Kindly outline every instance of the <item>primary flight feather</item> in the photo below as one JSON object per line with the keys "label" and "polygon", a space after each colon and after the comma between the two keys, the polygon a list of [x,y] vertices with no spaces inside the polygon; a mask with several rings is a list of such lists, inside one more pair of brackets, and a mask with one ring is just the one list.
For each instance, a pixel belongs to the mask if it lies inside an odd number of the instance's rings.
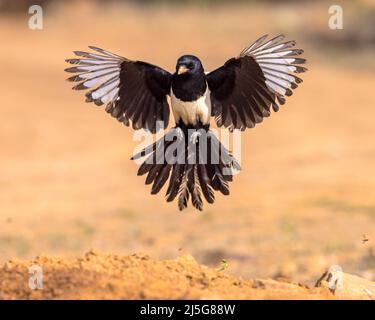
{"label": "primary flight feather", "polygon": [[233,180],[234,170],[241,170],[238,162],[210,130],[210,120],[213,116],[217,125],[231,130],[251,128],[271,114],[271,109],[276,112],[303,80],[296,75],[308,70],[302,66],[306,60],[299,57],[304,51],[295,48],[295,41],[285,41],[284,36],[280,35],[269,40],[264,36],[242,51],[237,57],[229,59],[224,65],[206,74],[200,60],[192,55],[184,55],[177,60],[176,69],[173,74],[157,66],[141,61],[133,61],[99,48],[90,46],[93,52],[74,51],[77,58],[65,60],[75,66],[65,69],[74,75],[67,80],[79,83],[72,88],[80,91],[87,88],[86,101],[93,102],[97,105],[106,105],[105,110],[119,121],[136,130],[143,129],[155,133],[161,128],[167,128],[171,109],[176,125],[162,138],[132,157],[132,159],[147,157],[138,170],[138,175],[147,175],[145,184],[152,184],[151,194],[157,194],[169,179],[166,195],[167,201],[172,201],[177,197],[180,211],[188,206],[189,197],[195,209],[203,210],[203,198],[210,203],[214,202],[214,191],[219,191],[225,195],[229,194],[229,182]]}

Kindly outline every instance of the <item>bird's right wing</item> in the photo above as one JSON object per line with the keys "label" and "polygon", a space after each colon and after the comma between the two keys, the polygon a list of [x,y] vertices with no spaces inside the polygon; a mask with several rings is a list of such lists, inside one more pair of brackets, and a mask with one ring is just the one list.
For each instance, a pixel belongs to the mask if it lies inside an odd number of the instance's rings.
{"label": "bird's right wing", "polygon": [[67,79],[68,81],[81,82],[72,88],[78,90],[91,89],[86,94],[86,102],[93,102],[97,105],[101,105],[106,104],[106,111],[118,120],[127,126],[131,123],[134,129],[145,129],[154,133],[160,128],[156,125],[157,121],[162,121],[165,129],[168,125],[170,112],[167,97],[170,91],[171,74],[163,69],[154,65],[140,61],[132,61],[99,48],[90,46],[97,53],[93,53],[78,51],[73,52],[80,58],[68,59],[66,61],[77,66],[71,67],[64,70],[68,72],[76,74]]}

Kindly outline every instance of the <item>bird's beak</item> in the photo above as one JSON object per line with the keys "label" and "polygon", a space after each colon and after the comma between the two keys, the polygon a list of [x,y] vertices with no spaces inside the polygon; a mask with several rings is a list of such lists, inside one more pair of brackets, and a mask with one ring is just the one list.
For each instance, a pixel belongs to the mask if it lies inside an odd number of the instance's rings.
{"label": "bird's beak", "polygon": [[180,66],[179,67],[177,73],[179,75],[180,75],[187,72],[189,70],[186,66],[182,65]]}

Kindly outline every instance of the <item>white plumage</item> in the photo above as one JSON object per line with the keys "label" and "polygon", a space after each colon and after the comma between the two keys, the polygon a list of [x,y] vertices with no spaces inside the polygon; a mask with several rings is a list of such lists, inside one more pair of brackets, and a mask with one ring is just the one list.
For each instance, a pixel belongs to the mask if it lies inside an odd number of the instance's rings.
{"label": "white plumage", "polygon": [[80,51],[75,51],[76,55],[84,58],[80,59],[68,59],[67,62],[78,65],[77,67],[71,68],[69,72],[75,72],[78,74],[68,79],[72,81],[79,81],[83,80],[84,81],[73,88],[78,89],[93,89],[87,93],[87,98],[91,101],[95,101],[96,104],[101,104],[108,103],[117,99],[120,81],[120,73],[121,63],[126,59],[109,52],[105,50],[90,46],[90,48],[100,53],[100,54],[89,53]]}
{"label": "white plumage", "polygon": [[284,38],[283,34],[268,41],[265,40],[267,36],[263,36],[248,48],[243,51],[240,55],[241,57],[248,56],[252,56],[259,65],[265,77],[265,82],[269,90],[282,96],[291,94],[290,90],[295,88],[297,83],[301,82],[301,79],[290,73],[296,72],[296,73],[300,72],[301,67],[296,66],[292,64],[298,63],[299,58],[294,57],[302,53],[302,50],[292,48],[296,43],[293,41],[284,42],[280,43]]}
{"label": "white plumage", "polygon": [[170,94],[171,98],[171,106],[172,110],[176,123],[178,123],[180,119],[186,124],[190,124],[195,125],[199,119],[203,124],[207,124],[210,122],[211,112],[211,108],[210,91],[207,86],[206,93],[195,101],[182,101],[175,96],[172,89]]}

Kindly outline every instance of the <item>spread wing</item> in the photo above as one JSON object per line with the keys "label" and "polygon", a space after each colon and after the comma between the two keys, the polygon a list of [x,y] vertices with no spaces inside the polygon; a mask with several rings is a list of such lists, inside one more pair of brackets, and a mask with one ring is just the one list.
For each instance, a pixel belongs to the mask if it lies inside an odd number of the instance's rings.
{"label": "spread wing", "polygon": [[76,74],[67,79],[70,81],[80,82],[72,88],[78,90],[90,89],[86,94],[86,102],[93,102],[98,106],[106,104],[105,110],[118,120],[127,126],[131,123],[134,129],[145,129],[155,133],[159,128],[156,121],[162,121],[165,129],[168,125],[170,112],[167,97],[170,91],[170,84],[171,74],[159,67],[142,61],[132,61],[99,48],[89,46],[95,53],[76,51],[73,53],[80,58],[70,59],[65,60],[75,66],[65,69],[65,71]]}
{"label": "spread wing", "polygon": [[294,49],[295,41],[283,41],[285,37],[281,35],[267,41],[267,35],[259,39],[250,46],[242,51],[238,57],[230,59],[221,67],[207,74],[207,81],[211,94],[212,116],[214,116],[218,126],[228,127],[230,130],[237,129],[243,130],[254,127],[256,123],[262,122],[263,118],[269,116],[272,108],[275,112],[279,110],[279,105],[284,105],[286,96],[290,96],[302,80],[294,74],[305,72],[307,69],[301,66],[306,60],[297,57],[304,51],[298,49]]}

